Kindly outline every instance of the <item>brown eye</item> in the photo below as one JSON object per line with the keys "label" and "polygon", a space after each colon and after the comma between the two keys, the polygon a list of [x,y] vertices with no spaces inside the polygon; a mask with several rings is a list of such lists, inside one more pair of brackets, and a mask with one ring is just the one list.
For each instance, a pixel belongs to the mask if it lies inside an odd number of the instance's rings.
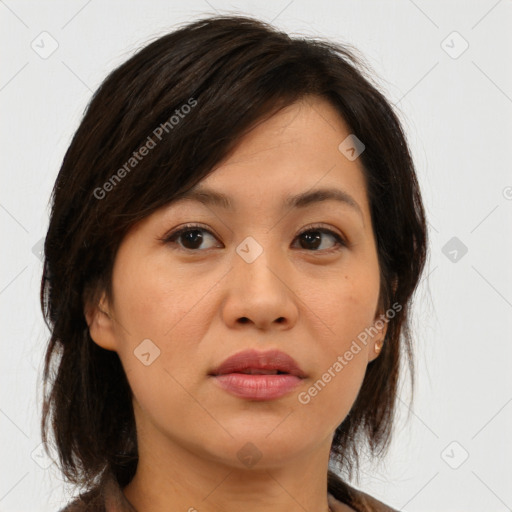
{"label": "brown eye", "polygon": [[165,237],[163,241],[166,243],[176,244],[184,249],[196,251],[201,248],[201,244],[210,238],[216,239],[209,230],[197,225],[189,225],[191,226],[186,226],[176,231]]}
{"label": "brown eye", "polygon": [[[301,241],[301,248],[315,251],[324,250],[328,252],[340,248],[340,246],[346,246],[345,241],[336,233],[331,230],[324,228],[311,228],[299,234],[297,238]],[[324,241],[322,235],[327,235],[336,242],[329,247],[320,247]]]}
{"label": "brown eye", "polygon": [[[347,246],[347,244],[341,236],[335,232],[326,228],[314,227],[303,231],[297,237],[300,243],[300,249],[308,250],[312,252],[330,252],[335,251]],[[201,252],[215,246],[206,247],[202,246],[209,238],[215,240],[217,239],[209,230],[199,225],[187,225],[166,236],[162,239],[164,243],[175,245],[184,250],[189,251]]]}

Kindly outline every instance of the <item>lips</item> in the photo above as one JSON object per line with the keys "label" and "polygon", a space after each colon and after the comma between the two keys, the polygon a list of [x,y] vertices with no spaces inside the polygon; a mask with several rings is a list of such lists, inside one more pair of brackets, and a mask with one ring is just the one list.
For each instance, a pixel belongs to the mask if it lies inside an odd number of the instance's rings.
{"label": "lips", "polygon": [[247,350],[234,355],[227,359],[210,374],[215,384],[228,393],[238,398],[255,401],[264,401],[275,400],[288,394],[299,386],[307,376],[293,358],[282,352],[275,350],[264,352],[259,352],[255,350]]}
{"label": "lips", "polygon": [[227,359],[218,367],[209,374],[215,376],[239,373],[253,375],[270,375],[287,374],[305,379],[306,375],[294,359],[285,353],[278,350],[273,350],[264,352],[260,352],[255,350],[247,350],[231,356]]}

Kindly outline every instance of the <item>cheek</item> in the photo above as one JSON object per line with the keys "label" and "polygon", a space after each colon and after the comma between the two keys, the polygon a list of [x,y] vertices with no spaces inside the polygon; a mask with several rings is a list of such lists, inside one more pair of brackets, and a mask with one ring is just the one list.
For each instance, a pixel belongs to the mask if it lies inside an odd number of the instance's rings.
{"label": "cheek", "polygon": [[311,318],[316,318],[311,335],[317,340],[318,348],[313,366],[317,369],[308,388],[302,396],[298,396],[298,401],[306,407],[315,409],[315,414],[333,417],[333,423],[339,424],[353,405],[362,384],[368,363],[368,354],[371,347],[371,339],[368,328],[373,324],[378,300],[379,288],[378,268],[373,269],[366,266],[358,272],[345,272],[341,278],[331,280],[327,288],[319,289],[303,298],[310,309],[316,313]]}
{"label": "cheek", "polygon": [[[361,334],[372,324],[378,297],[377,285],[368,279],[357,280],[344,277],[340,285],[340,280],[323,295],[330,297],[330,301],[324,301],[323,305],[319,302],[311,306],[320,319],[315,328],[318,349],[312,367],[316,369],[306,389],[297,396],[298,401],[308,414],[309,418],[322,418],[317,427],[322,428],[322,421],[326,421],[330,427],[335,428],[344,420],[356,399],[362,384],[367,367],[370,345]],[[327,325],[330,329],[321,328],[320,323]],[[318,337],[319,332],[326,333]]]}
{"label": "cheek", "polygon": [[140,258],[136,261],[127,258],[121,253],[113,278],[114,294],[116,298],[115,313],[119,323],[117,334],[121,342],[119,351],[126,372],[134,371],[134,378],[139,378],[140,362],[134,356],[143,340],[149,339],[153,344],[146,344],[159,355],[153,366],[164,367],[172,370],[182,383],[188,383],[193,377],[191,361],[200,361],[201,342],[204,338],[212,315],[217,313],[211,298],[214,294],[212,287],[219,278],[216,279],[176,267],[170,270],[168,263],[161,259]]}
{"label": "cheek", "polygon": [[318,316],[330,330],[323,330],[332,341],[334,349],[341,350],[374,322],[379,296],[379,280],[378,269],[372,269],[367,267],[358,272],[344,272],[341,278],[326,280],[321,288],[316,290],[315,294],[304,295],[304,301]]}
{"label": "cheek", "polygon": [[116,300],[115,308],[117,317],[126,327],[131,336],[136,337],[161,338],[172,331],[177,324],[185,318],[187,314],[201,298],[201,290],[196,286],[190,286],[190,282],[186,282],[179,268],[170,269],[168,263],[162,262],[155,258],[128,258],[123,254],[119,254],[113,278],[114,295]]}
{"label": "cheek", "polygon": [[313,377],[306,387],[297,394],[297,412],[303,415],[304,420],[314,432],[322,432],[325,437],[338,427],[344,420],[350,411],[358,395],[366,372],[367,360],[362,349],[358,354],[353,355],[351,360],[347,361],[341,352],[341,361],[336,357],[331,357],[324,365],[322,371]]}

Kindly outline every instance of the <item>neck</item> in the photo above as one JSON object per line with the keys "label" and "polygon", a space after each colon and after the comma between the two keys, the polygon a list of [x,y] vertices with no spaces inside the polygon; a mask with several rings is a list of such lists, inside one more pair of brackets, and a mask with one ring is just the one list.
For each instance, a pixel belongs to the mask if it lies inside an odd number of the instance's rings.
{"label": "neck", "polygon": [[139,459],[136,473],[133,479],[123,490],[125,496],[137,511],[166,512],[170,509],[194,512],[237,512],[241,510],[248,512],[261,512],[271,510],[275,512],[325,512],[329,510],[327,492],[327,469],[331,438],[315,450],[289,460],[285,463],[264,465],[263,460],[250,468],[240,468],[240,463],[231,465],[225,461],[211,460],[166,439],[165,443],[155,443],[149,446],[143,442],[139,443]]}

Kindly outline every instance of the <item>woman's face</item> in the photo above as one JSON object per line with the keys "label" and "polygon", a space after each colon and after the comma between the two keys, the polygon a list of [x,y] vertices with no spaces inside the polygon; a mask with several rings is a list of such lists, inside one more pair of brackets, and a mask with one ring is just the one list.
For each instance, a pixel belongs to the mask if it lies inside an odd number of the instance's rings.
{"label": "woman's face", "polygon": [[[230,208],[221,201],[190,198],[168,205],[137,224],[124,239],[117,254],[113,271],[113,303],[103,300],[100,305],[109,316],[96,310],[88,319],[92,337],[98,345],[118,353],[132,390],[140,446],[160,453],[174,453],[177,447],[204,459],[239,467],[257,463],[261,468],[279,465],[321,449],[328,454],[334,430],[345,418],[357,396],[369,361],[375,358],[374,342],[383,338],[385,331],[363,343],[358,338],[378,317],[379,273],[377,254],[360,160],[345,139],[351,132],[329,103],[311,96],[258,125],[245,138],[235,151],[200,183],[201,190],[228,196]],[[241,376],[233,366],[224,377],[215,376],[215,370],[230,356],[250,349],[259,353],[277,349],[293,358],[302,371],[301,378],[289,374]],[[321,190],[339,191],[354,204],[336,199],[302,201],[294,206],[286,199]],[[168,237],[187,224],[195,225],[188,232]]]}

